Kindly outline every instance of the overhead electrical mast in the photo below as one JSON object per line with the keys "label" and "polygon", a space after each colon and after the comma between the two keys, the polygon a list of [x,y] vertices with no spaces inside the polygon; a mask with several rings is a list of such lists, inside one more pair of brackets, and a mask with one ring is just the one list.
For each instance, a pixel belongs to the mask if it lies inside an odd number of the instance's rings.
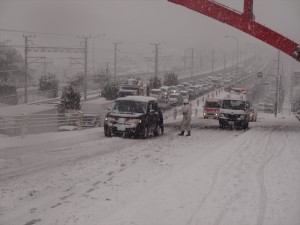
{"label": "overhead electrical mast", "polygon": [[120,42],[116,43],[114,43],[114,82],[116,82],[117,70],[117,52],[119,49],[117,47],[118,44],[123,44]]}
{"label": "overhead electrical mast", "polygon": [[29,49],[28,42],[32,42],[31,43],[33,42],[27,38],[34,38],[35,36],[36,35],[26,34],[28,35],[23,35],[23,36],[25,39],[25,44],[24,48],[25,56],[25,68],[24,81],[25,97],[24,102],[27,103],[28,99],[28,90],[27,92],[28,86],[28,70],[27,72],[28,68],[28,53]]}
{"label": "overhead electrical mast", "polygon": [[289,55],[295,59],[300,62],[300,45],[291,40],[268,28],[256,22],[253,12],[253,0],[244,0],[244,12],[240,12],[229,7],[219,3],[212,0],[167,0],[170,2],[176,3],[198,12],[207,16],[234,27],[264,42]]}
{"label": "overhead electrical mast", "polygon": [[158,75],[158,46],[161,44],[157,43],[153,43],[150,45],[154,45],[155,47],[155,77],[159,76]]}

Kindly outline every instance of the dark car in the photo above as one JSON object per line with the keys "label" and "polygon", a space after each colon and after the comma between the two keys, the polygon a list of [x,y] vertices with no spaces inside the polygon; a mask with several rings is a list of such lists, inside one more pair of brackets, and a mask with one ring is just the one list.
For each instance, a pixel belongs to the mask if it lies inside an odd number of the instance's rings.
{"label": "dark car", "polygon": [[105,136],[109,137],[113,135],[132,136],[145,139],[151,135],[158,136],[160,128],[160,121],[158,104],[157,99],[153,97],[135,96],[125,96],[127,97],[118,98],[113,102],[112,106],[106,116],[104,123],[104,130]]}

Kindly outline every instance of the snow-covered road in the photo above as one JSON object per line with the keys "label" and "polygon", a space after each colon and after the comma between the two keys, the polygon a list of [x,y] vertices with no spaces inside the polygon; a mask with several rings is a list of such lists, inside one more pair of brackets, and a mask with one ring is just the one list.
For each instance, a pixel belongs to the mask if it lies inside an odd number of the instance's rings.
{"label": "snow-covered road", "polygon": [[0,158],[0,225],[9,225],[57,224],[114,225],[128,224],[145,225],[180,225],[185,224],[196,225],[296,225],[300,224],[300,141],[299,137],[300,123],[292,115],[276,118],[267,114],[260,114],[258,122],[249,124],[251,129],[247,131],[219,130],[217,121],[193,118],[192,137],[178,137],[176,127],[181,119],[175,121],[168,119],[165,135],[145,140],[126,139],[115,137],[105,139],[102,128],[71,132],[28,135],[23,139],[19,137],[1,139]]}

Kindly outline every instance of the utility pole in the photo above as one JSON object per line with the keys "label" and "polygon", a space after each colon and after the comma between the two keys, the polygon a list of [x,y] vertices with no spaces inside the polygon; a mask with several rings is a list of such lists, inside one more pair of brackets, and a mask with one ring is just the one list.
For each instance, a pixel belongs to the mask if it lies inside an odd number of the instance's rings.
{"label": "utility pole", "polygon": [[35,37],[35,35],[30,35],[32,34],[26,35],[23,34],[23,36],[25,39],[24,53],[25,57],[25,69],[24,74],[25,76],[24,83],[25,81],[24,85],[25,91],[24,95],[25,93],[24,103],[27,103],[28,99],[28,92],[27,90],[28,84],[27,85],[28,80],[28,42],[31,41],[27,39],[30,37]]}
{"label": "utility pole", "polygon": [[186,74],[186,65],[187,57],[187,53],[185,49],[184,58],[184,74]]}
{"label": "utility pole", "polygon": [[191,51],[192,49],[192,55],[191,68],[191,80],[193,80],[194,70],[194,50],[192,47]]}
{"label": "utility pole", "polygon": [[277,117],[278,112],[279,98],[278,100],[279,92],[279,70],[280,56],[280,52],[278,49],[278,54],[277,65],[277,69],[276,84],[276,96],[275,111],[275,117]]}
{"label": "utility pole", "polygon": [[201,72],[202,66],[202,58],[201,49],[199,52],[199,60],[200,70]]}
{"label": "utility pole", "polygon": [[191,49],[191,81],[193,78],[193,68],[194,54],[194,49]]}
{"label": "utility pole", "polygon": [[214,50],[212,50],[212,76],[214,72],[214,63],[215,57]]}
{"label": "utility pole", "polygon": [[151,45],[155,45],[155,76],[157,79],[158,73],[158,46],[161,44],[155,43]]}
{"label": "utility pole", "polygon": [[226,65],[226,52],[224,50],[223,54],[224,62],[224,71],[225,73]]}
{"label": "utility pole", "polygon": [[84,75],[85,77],[84,82],[84,100],[86,100],[87,96],[87,64],[88,48],[88,38],[90,38],[90,36],[80,36],[79,38],[85,39],[84,40],[83,42],[84,46]]}
{"label": "utility pole", "polygon": [[107,62],[106,65],[106,74],[108,77],[109,73],[109,62]]}
{"label": "utility pole", "polygon": [[116,82],[116,77],[117,73],[116,69],[117,71],[117,49],[118,51],[117,46],[117,45],[122,43],[119,42],[118,43],[114,43],[114,82]]}

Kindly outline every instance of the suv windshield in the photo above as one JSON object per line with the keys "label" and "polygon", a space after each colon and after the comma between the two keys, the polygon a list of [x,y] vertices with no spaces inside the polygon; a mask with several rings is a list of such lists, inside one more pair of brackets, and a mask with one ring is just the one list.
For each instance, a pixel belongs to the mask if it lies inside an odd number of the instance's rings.
{"label": "suv windshield", "polygon": [[117,100],[119,101],[115,101],[112,108],[113,112],[118,113],[146,113],[147,105],[147,103],[145,102],[130,101],[126,100]]}
{"label": "suv windshield", "polygon": [[224,109],[242,110],[244,110],[246,105],[245,102],[246,101],[238,100],[223,100],[222,107]]}
{"label": "suv windshield", "polygon": [[205,104],[205,108],[219,108],[220,107],[218,102],[206,102]]}

